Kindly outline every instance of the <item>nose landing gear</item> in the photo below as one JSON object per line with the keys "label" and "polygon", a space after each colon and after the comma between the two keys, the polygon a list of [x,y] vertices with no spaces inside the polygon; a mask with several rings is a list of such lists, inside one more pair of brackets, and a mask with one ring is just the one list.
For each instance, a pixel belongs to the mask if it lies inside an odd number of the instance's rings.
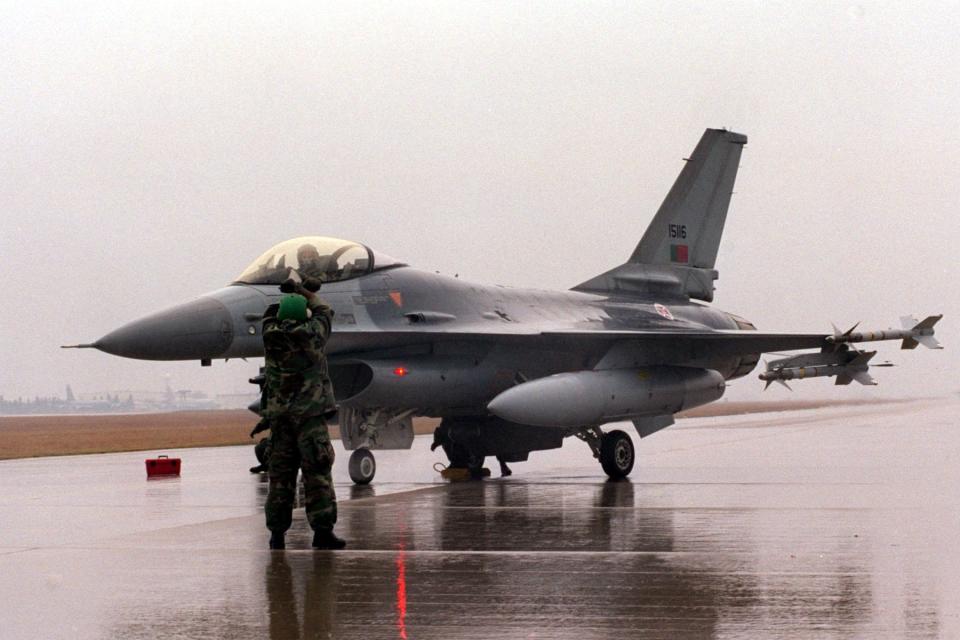
{"label": "nose landing gear", "polygon": [[340,405],[337,415],[341,439],[346,450],[353,450],[348,465],[349,476],[356,485],[367,485],[372,481],[376,472],[376,463],[371,449],[409,449],[414,441],[412,417],[414,410],[406,410],[398,413],[383,409],[367,409],[361,410]]}
{"label": "nose landing gear", "polygon": [[594,455],[600,462],[605,473],[613,480],[623,479],[629,475],[633,468],[635,460],[635,448],[629,435],[622,430],[615,430],[605,433],[597,427],[590,427],[582,430],[575,435],[587,443]]}

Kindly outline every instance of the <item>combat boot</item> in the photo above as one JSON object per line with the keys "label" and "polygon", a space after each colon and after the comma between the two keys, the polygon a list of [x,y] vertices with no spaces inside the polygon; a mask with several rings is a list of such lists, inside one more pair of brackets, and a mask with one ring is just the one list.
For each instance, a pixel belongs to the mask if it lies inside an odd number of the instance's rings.
{"label": "combat boot", "polygon": [[336,550],[345,548],[346,542],[334,534],[332,530],[316,530],[314,536],[312,546],[317,549],[326,550]]}
{"label": "combat boot", "polygon": [[272,532],[269,542],[269,548],[272,550],[285,550],[285,544],[284,533],[280,532]]}

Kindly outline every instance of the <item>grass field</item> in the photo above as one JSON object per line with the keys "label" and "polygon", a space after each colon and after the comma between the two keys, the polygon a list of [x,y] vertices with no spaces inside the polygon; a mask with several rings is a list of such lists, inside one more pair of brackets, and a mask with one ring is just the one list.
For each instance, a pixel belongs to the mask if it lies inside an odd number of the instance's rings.
{"label": "grass field", "polygon": [[[20,416],[0,417],[0,460],[31,457],[146,450],[151,451],[179,448],[252,444],[249,433],[259,420],[256,416],[245,410],[225,411],[195,411],[143,414]],[[431,433],[439,421],[423,418],[415,419],[415,432],[420,433]],[[339,437],[338,429],[333,428],[330,435]]]}
{"label": "grass field", "polygon": [[[127,451],[159,451],[178,448],[249,444],[253,442],[248,435],[258,418],[246,410],[159,413],[155,414],[25,416],[0,417],[0,460],[32,457]],[[875,401],[787,401],[783,402],[738,402],[716,403],[679,414],[681,418],[820,408],[825,406],[871,404]],[[413,423],[417,434],[431,433],[438,423],[436,419],[418,418]],[[332,429],[331,435],[338,437],[337,429]]]}

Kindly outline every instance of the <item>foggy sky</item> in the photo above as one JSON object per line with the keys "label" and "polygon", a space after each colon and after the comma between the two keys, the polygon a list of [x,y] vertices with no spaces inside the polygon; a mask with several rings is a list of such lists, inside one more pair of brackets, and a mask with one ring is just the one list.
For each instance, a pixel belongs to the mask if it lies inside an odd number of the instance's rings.
{"label": "foggy sky", "polygon": [[[259,362],[160,363],[125,360],[95,351],[60,350],[60,344],[91,341],[130,320],[225,285],[271,244],[300,235],[330,235],[359,241],[416,266],[482,282],[566,289],[627,259],[705,127],[726,127],[749,135],[719,256],[716,306],[750,318],[763,330],[821,331],[862,320],[867,330],[897,325],[900,314],[946,313],[937,333],[947,350],[903,352],[885,342],[878,357],[901,366],[877,371],[880,387],[836,389],[825,379],[797,383],[792,398],[926,394],[956,391],[960,348],[957,249],[960,244],[959,3],[572,3],[304,3],[285,7],[207,3],[118,3],[0,3],[0,263],[6,308],[0,329],[0,395],[61,395],[69,382],[76,393],[123,388],[162,390],[166,374],[175,388],[246,392]],[[732,399],[760,396],[756,372],[727,391]],[[781,388],[765,397],[789,397]]]}

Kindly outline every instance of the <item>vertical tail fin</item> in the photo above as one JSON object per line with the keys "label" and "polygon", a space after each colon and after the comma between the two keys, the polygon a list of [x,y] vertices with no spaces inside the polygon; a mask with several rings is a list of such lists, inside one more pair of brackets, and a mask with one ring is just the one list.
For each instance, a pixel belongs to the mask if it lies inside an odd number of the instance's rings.
{"label": "vertical tail fin", "polygon": [[745,135],[724,130],[707,129],[679,175],[627,263],[576,286],[575,290],[618,293],[622,294],[653,293],[679,295],[709,301],[713,299],[713,281],[718,277],[714,267],[743,147],[748,140]]}
{"label": "vertical tail fin", "polygon": [[743,146],[748,141],[744,135],[723,130],[707,129],[656,214],[629,261],[633,263],[679,265],[707,269],[714,269]]}

